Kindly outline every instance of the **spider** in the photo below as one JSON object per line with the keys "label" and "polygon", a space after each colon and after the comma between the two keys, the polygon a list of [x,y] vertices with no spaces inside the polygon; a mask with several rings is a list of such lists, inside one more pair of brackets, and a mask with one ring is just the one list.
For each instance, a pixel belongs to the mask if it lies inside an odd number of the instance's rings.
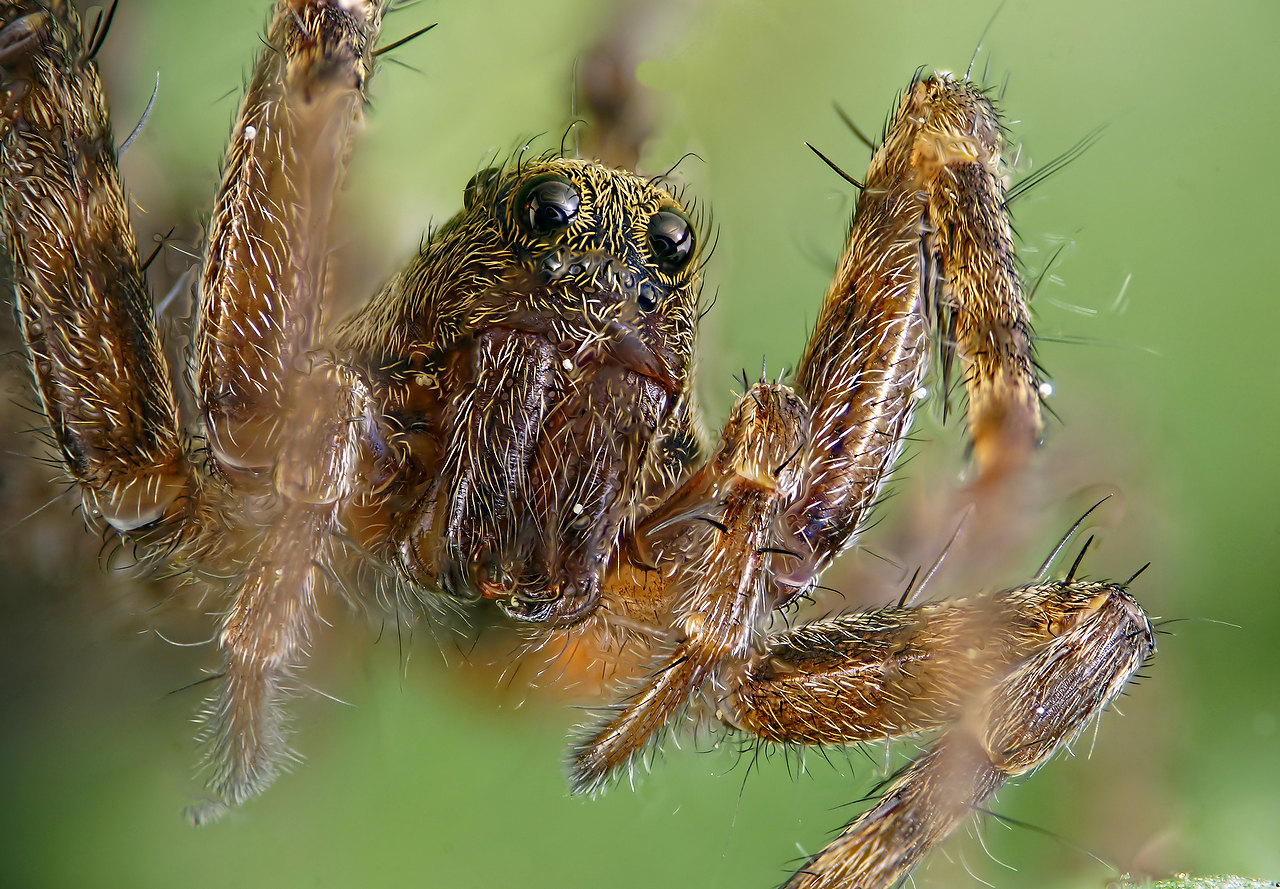
{"label": "spider", "polygon": [[460,214],[426,238],[419,254],[364,306],[329,332],[324,323],[326,227],[371,75],[384,5],[366,0],[279,0],[235,125],[206,243],[190,371],[199,432],[186,429],[158,336],[116,166],[116,150],[93,57],[98,45],[66,2],[1,3],[3,221],[20,324],[57,452],[92,516],[146,557],[223,595],[218,637],[224,664],[201,718],[214,800],[192,813],[201,822],[264,791],[288,757],[284,697],[301,669],[317,601],[351,566],[380,565],[398,597],[493,606],[550,644],[642,665],[619,680],[611,706],[574,738],[567,763],[573,791],[594,794],[633,769],[685,719],[772,744],[839,745],[934,732],[929,749],[888,781],[877,801],[796,872],[787,887],[890,887],[1012,777],[1034,770],[1103,710],[1153,651],[1152,627],[1123,584],[1049,578],[1048,563],[1029,584],[989,595],[848,613],[776,630],[770,620],[813,593],[824,570],[859,537],[901,450],[934,351],[945,389],[956,375],[964,386],[977,488],[996,488],[1015,476],[1040,441],[1040,384],[1006,210],[1002,125],[993,103],[966,78],[916,75],[902,95],[863,179],[846,249],[792,383],[748,380],[714,443],[704,432],[691,380],[706,232],[665,176],[647,177],[561,153],[516,155],[468,182]]}

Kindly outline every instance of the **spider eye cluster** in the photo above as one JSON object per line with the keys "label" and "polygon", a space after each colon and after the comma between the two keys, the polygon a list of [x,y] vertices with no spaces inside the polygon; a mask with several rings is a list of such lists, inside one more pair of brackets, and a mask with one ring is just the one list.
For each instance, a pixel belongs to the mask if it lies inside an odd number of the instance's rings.
{"label": "spider eye cluster", "polygon": [[[583,201],[581,190],[568,178],[555,173],[546,173],[529,180],[516,192],[512,215],[519,228],[534,238],[549,238],[566,231],[579,216]],[[687,267],[694,256],[697,240],[692,222],[677,207],[667,206],[654,211],[644,225],[643,248],[660,273],[666,276],[675,276]],[[474,181],[468,185],[468,194],[478,188]]]}
{"label": "spider eye cluster", "polygon": [[560,177],[547,177],[533,180],[522,189],[518,203],[521,223],[534,235],[553,234],[567,228],[577,215],[581,202],[580,194],[569,181]]}

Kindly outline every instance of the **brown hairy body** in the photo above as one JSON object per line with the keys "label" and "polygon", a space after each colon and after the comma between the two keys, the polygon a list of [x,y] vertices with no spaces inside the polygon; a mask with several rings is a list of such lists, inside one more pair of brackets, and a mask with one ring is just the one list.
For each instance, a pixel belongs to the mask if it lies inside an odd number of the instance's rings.
{"label": "brown hairy body", "polygon": [[74,14],[64,3],[1,4],[3,221],[24,341],[58,454],[92,514],[114,533],[220,595],[222,671],[201,717],[215,801],[192,813],[201,821],[264,790],[288,756],[283,698],[302,664],[318,596],[368,560],[389,566],[401,598],[490,601],[549,641],[643,664],[618,690],[616,706],[576,738],[568,765],[574,790],[594,792],[637,764],[684,715],[777,744],[844,744],[937,731],[933,747],[891,781],[882,798],[794,876],[788,886],[890,886],[1011,777],[1037,767],[1107,705],[1153,650],[1150,624],[1122,585],[1045,578],[990,596],[845,615],[774,633],[769,617],[809,593],[832,560],[856,541],[901,450],[935,341],[944,369],[960,364],[980,485],[997,486],[1026,463],[1040,436],[1039,387],[1007,213],[999,115],[978,87],[943,74],[912,80],[871,161],[841,261],[792,384],[747,381],[715,445],[703,433],[691,380],[704,232],[664,182],[578,158],[519,155],[469,182],[461,213],[427,239],[419,256],[331,335],[325,322],[326,227],[370,77],[383,8],[375,3],[280,0],[234,128],[205,252],[191,373],[199,430],[182,424],[131,231],[101,86]]}

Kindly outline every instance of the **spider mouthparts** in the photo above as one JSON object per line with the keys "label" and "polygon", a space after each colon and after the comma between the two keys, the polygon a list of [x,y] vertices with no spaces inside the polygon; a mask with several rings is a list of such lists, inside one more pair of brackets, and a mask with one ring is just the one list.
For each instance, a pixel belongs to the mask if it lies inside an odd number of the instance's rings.
{"label": "spider mouthparts", "polygon": [[466,601],[476,601],[479,597],[467,578],[460,564],[448,560],[438,576],[437,583],[441,591],[448,596]]}
{"label": "spider mouthparts", "polygon": [[605,341],[607,350],[618,363],[642,376],[647,377],[662,386],[671,397],[677,395],[681,385],[668,357],[652,347],[634,327],[619,319],[613,319],[609,325],[609,338]]}
{"label": "spider mouthparts", "polygon": [[599,580],[592,577],[584,586],[570,582],[547,591],[550,595],[544,598],[534,598],[524,595],[517,594],[499,603],[499,607],[510,619],[553,627],[562,627],[575,624],[594,611],[600,597]]}

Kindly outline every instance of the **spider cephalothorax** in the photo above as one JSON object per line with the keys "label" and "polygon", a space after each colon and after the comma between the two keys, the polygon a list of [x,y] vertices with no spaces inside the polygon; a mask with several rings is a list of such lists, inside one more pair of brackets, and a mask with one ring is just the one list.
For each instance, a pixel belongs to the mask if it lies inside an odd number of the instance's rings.
{"label": "spider cephalothorax", "polygon": [[696,239],[692,223],[671,194],[648,179],[575,159],[547,158],[504,170],[484,170],[466,187],[464,210],[432,235],[417,258],[343,328],[342,346],[367,373],[387,418],[403,431],[404,457],[414,465],[438,468],[415,504],[399,519],[400,559],[416,583],[457,596],[498,598],[512,616],[546,623],[572,622],[589,612],[599,600],[601,577],[625,527],[635,519],[641,506],[680,475],[689,462],[690,370],[697,310]]}
{"label": "spider cephalothorax", "polygon": [[205,250],[192,352],[194,429],[185,428],[151,312],[93,57],[65,0],[0,0],[0,208],[20,321],[43,411],[67,472],[111,533],[205,584],[220,611],[216,684],[200,716],[215,800],[193,811],[199,822],[266,789],[288,756],[284,702],[306,655],[319,601],[354,562],[380,562],[406,600],[486,598],[537,630],[534,644],[584,645],[606,667],[624,665],[612,706],[577,734],[567,763],[574,791],[594,793],[637,765],[684,715],[768,743],[833,745],[935,732],[930,748],[886,784],[882,797],[787,882],[794,889],[888,888],[1008,780],[1042,764],[1115,697],[1153,649],[1152,627],[1123,584],[1049,579],[1050,559],[1031,583],[997,593],[850,613],[779,631],[770,617],[814,589],[822,572],[862,532],[906,439],[933,351],[963,374],[979,489],[996,488],[1025,467],[1040,435],[1039,383],[1007,209],[1003,138],[996,108],[980,88],[945,74],[913,78],[885,130],[861,189],[844,250],[793,383],[746,380],[713,449],[704,442],[690,381],[702,251],[689,215],[658,180],[554,155],[478,173],[466,188],[463,211],[428,238],[419,255],[332,336],[323,331],[327,221],[373,65],[384,4],[365,0],[280,0],[238,116]]}

